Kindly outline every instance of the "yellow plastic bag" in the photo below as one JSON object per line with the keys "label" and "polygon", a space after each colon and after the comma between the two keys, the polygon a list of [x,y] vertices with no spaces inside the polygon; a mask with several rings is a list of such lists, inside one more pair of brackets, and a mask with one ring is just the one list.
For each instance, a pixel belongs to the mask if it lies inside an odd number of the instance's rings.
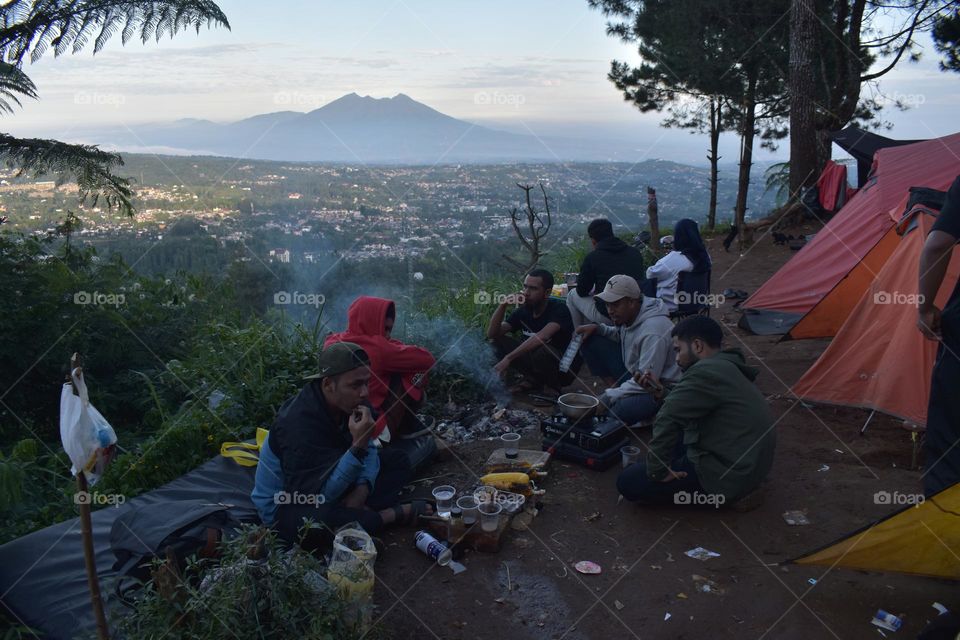
{"label": "yellow plastic bag", "polygon": [[220,453],[223,457],[233,459],[237,464],[247,467],[252,467],[257,466],[259,459],[259,452],[269,432],[268,429],[258,428],[256,434],[256,443],[242,442],[226,442],[222,443]]}

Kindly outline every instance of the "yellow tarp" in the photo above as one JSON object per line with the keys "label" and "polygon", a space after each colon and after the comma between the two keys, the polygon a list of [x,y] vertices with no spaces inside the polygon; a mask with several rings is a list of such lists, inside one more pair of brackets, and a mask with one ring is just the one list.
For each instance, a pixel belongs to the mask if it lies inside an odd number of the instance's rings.
{"label": "yellow tarp", "polygon": [[[911,506],[819,550],[792,561],[797,564],[836,566],[871,571],[894,572],[960,580],[960,484],[956,484],[915,506]],[[900,494],[888,494],[893,501],[897,501]]]}

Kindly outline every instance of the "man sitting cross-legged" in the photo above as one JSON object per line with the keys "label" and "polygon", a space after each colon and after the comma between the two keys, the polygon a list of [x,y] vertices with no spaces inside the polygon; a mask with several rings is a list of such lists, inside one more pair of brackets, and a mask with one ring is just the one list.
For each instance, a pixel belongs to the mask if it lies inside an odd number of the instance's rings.
{"label": "man sitting cross-legged", "polygon": [[587,228],[587,232],[592,248],[582,262],[575,289],[569,291],[566,300],[575,327],[590,323],[607,323],[611,319],[607,307],[592,294],[600,291],[611,277],[617,274],[624,274],[632,277],[642,284],[645,274],[643,255],[640,250],[625,243],[614,234],[612,223],[603,217],[591,221]]}
{"label": "man sitting cross-legged", "polygon": [[592,373],[604,379],[609,386],[600,396],[601,403],[609,412],[627,425],[633,425],[652,418],[660,407],[657,399],[632,378],[649,370],[664,384],[672,384],[680,378],[680,370],[674,359],[670,334],[673,327],[665,304],[657,298],[644,297],[636,280],[628,275],[614,275],[596,297],[604,302],[615,326],[604,324],[586,324],[576,330],[586,337],[582,348],[585,360]]}
{"label": "man sitting cross-legged", "polygon": [[[626,499],[645,504],[729,504],[758,488],[771,469],[775,446],[774,424],[765,398],[754,383],[758,370],[748,366],[738,349],[721,350],[723,330],[716,321],[704,316],[693,316],[678,323],[672,333],[677,363],[684,372],[682,378],[666,395],[655,421],[646,461],[633,464],[622,471],[617,482],[618,490]],[[658,380],[648,372],[637,381],[659,395],[664,391]],[[697,501],[696,494],[710,496],[712,501]]]}
{"label": "man sitting cross-legged", "polygon": [[[573,327],[569,311],[563,302],[550,298],[550,293],[554,283],[552,273],[543,269],[534,269],[528,273],[523,282],[522,304],[505,319],[507,301],[501,302],[490,319],[486,337],[493,342],[499,361],[494,367],[496,374],[503,375],[511,369],[521,374],[525,380],[514,390],[521,391],[539,391],[544,385],[553,390],[559,390],[573,381],[575,372],[580,364],[579,356],[572,365],[570,372],[559,372],[559,362],[572,337]],[[521,340],[508,335],[519,331],[525,339]]]}
{"label": "man sitting cross-legged", "polygon": [[337,527],[356,520],[370,534],[387,524],[413,522],[420,513],[432,513],[431,505],[421,502],[399,505],[399,492],[412,476],[409,463],[402,453],[369,446],[375,419],[366,403],[370,376],[368,355],[357,344],[339,341],[326,347],[319,356],[319,373],[309,377],[309,383],[282,406],[262,448],[251,498],[265,524],[274,525],[282,538],[290,542],[298,541],[299,529],[308,518],[321,526],[307,530],[302,546],[309,550],[327,548]]}

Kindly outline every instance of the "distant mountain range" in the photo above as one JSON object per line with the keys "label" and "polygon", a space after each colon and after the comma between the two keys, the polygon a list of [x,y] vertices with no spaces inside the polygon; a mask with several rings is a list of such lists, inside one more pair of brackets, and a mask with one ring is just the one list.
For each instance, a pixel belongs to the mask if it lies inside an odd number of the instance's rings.
{"label": "distant mountain range", "polygon": [[122,151],[151,151],[170,154],[199,154],[282,161],[405,164],[462,163],[486,163],[508,161],[635,161],[642,154],[632,145],[563,138],[541,138],[495,130],[448,116],[403,94],[381,99],[351,93],[310,112],[283,111],[264,114],[227,124],[197,119],[186,119],[164,124],[136,125],[130,128],[92,129],[80,135],[83,141]]}

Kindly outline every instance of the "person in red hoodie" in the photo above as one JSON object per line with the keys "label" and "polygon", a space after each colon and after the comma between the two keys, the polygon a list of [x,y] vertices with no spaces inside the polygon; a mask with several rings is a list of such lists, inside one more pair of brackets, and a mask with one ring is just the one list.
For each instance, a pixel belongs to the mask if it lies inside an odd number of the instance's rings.
{"label": "person in red hoodie", "polygon": [[419,346],[405,344],[391,337],[396,317],[396,308],[393,300],[361,295],[348,307],[346,331],[331,334],[325,339],[324,347],[336,342],[350,342],[360,345],[369,356],[371,375],[369,383],[369,402],[378,416],[373,432],[373,438],[379,438],[382,443],[391,442],[405,450],[409,449],[412,467],[418,467],[437,451],[434,439],[428,428],[417,417],[417,410],[422,406],[429,372],[435,364],[435,359],[429,351]]}

